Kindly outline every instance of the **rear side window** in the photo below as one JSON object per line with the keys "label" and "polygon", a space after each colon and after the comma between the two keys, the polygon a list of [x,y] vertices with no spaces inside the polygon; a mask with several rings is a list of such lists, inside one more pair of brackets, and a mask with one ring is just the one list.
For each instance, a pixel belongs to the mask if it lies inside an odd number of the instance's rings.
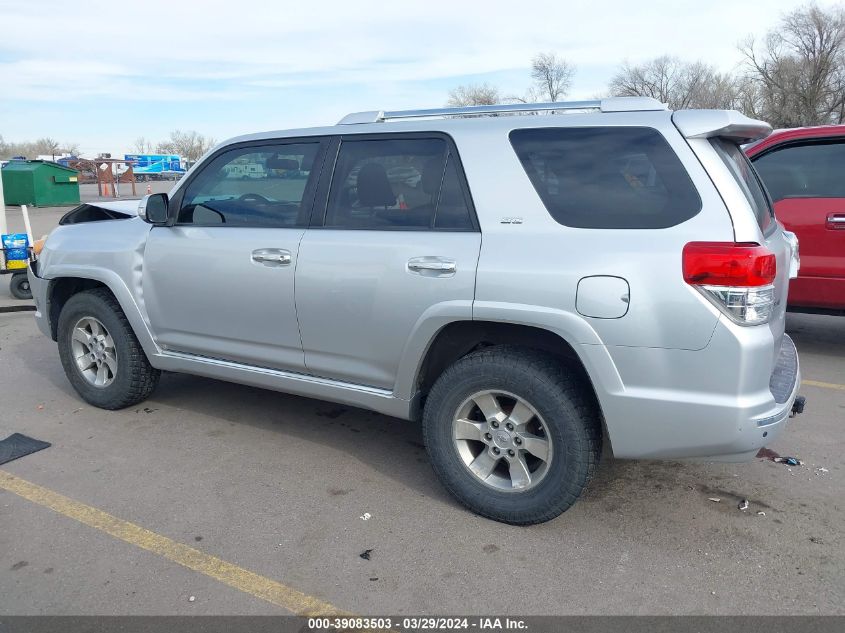
{"label": "rear side window", "polygon": [[335,168],[324,226],[334,228],[381,230],[473,230],[469,208],[458,174],[456,157],[450,151],[444,138],[389,138],[380,140],[344,140],[341,144]]}
{"label": "rear side window", "polygon": [[845,198],[845,179],[842,174],[845,169],[845,142],[817,142],[797,145],[788,145],[765,154],[754,160],[754,164],[773,200],[777,201],[787,198],[807,197],[818,198]]}
{"label": "rear side window", "polygon": [[589,128],[546,128],[514,130],[510,135],[511,143],[532,183],[551,216],[562,225],[578,228],[607,229],[650,229],[672,227],[693,217],[701,210],[701,201],[695,188],[679,159],[660,133],[651,128],[629,127],[593,127]]}
{"label": "rear side window", "polygon": [[738,145],[725,139],[716,138],[711,142],[722,160],[727,166],[740,186],[751,207],[754,212],[760,229],[765,232],[773,222],[773,212],[769,200],[751,163]]}

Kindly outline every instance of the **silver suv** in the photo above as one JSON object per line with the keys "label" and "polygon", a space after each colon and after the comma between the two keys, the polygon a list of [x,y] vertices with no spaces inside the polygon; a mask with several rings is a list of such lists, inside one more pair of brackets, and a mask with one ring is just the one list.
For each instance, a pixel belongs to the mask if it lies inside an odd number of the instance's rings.
{"label": "silver suv", "polygon": [[619,98],[585,102],[352,114],[335,126],[248,135],[225,142],[208,153],[168,194],[154,194],[132,203],[82,205],[64,217],[29,270],[40,329],[56,341],[67,378],[87,403],[113,410],[147,399],[164,371],[184,372],[352,405],[421,423],[433,468],[453,496],[479,514],[513,524],[550,520],[573,504],[590,480],[605,442],[617,458],[749,458],[784,429],[799,387],[798,358],[784,327],[788,279],[798,273],[797,241],[774,218],[769,198],[738,144],[767,136],[771,127],[732,111],[670,111],[652,99]]}

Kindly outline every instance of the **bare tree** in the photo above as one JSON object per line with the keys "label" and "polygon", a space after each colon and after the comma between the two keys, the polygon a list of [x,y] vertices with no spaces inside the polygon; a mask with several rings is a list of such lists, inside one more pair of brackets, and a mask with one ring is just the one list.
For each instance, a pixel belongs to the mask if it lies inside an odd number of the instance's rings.
{"label": "bare tree", "polygon": [[22,156],[30,158],[34,158],[39,155],[47,155],[54,157],[64,154],[77,154],[79,150],[78,144],[74,143],[69,143],[61,144],[52,138],[46,137],[38,139],[35,141],[13,142],[6,142],[0,135],[0,158],[5,160],[15,156]]}
{"label": "bare tree", "polygon": [[456,107],[478,105],[491,105],[498,104],[502,102],[498,89],[485,83],[480,84],[470,84],[458,86],[450,91],[447,106]]}
{"label": "bare tree", "polygon": [[613,96],[648,96],[668,104],[671,109],[701,108],[735,108],[739,102],[739,88],[735,78],[729,74],[718,73],[713,67],[701,62],[686,62],[672,56],[664,55],[639,65],[623,64],[612,79],[609,88]]}
{"label": "bare tree", "polygon": [[40,155],[49,155],[54,156],[61,153],[60,144],[56,140],[49,137],[43,137],[36,140],[33,145],[33,153]]}
{"label": "bare tree", "polygon": [[161,153],[167,153],[176,154],[192,162],[197,160],[217,143],[215,139],[202,135],[195,131],[188,131],[174,130],[170,135],[169,139],[158,144],[157,151]]}
{"label": "bare tree", "polygon": [[133,148],[137,154],[151,154],[153,151],[153,143],[149,140],[144,137],[145,136],[140,136],[134,141]]}
{"label": "bare tree", "polygon": [[845,122],[845,8],[840,6],[824,9],[812,3],[785,15],[778,27],[767,34],[760,47],[751,36],[739,47],[746,60],[747,79],[752,85],[749,102],[755,113],[778,127],[791,127]]}
{"label": "bare tree", "polygon": [[534,90],[529,92],[529,98],[533,98],[534,91],[542,100],[553,102],[561,100],[568,93],[576,67],[554,53],[543,52],[536,55],[532,61],[531,77],[534,82]]}

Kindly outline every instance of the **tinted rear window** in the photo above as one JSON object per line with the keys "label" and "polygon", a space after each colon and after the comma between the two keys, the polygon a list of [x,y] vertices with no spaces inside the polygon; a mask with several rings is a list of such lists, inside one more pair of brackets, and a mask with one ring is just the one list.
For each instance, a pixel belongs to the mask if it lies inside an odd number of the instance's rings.
{"label": "tinted rear window", "polygon": [[765,232],[772,223],[773,219],[773,212],[768,198],[753,167],[745,154],[738,145],[725,139],[715,138],[712,143],[718,154],[734,176],[753,210],[761,230]]}
{"label": "tinted rear window", "polygon": [[694,217],[701,210],[701,201],[695,188],[681,162],[661,134],[652,128],[628,127],[546,128],[514,130],[510,135],[511,142],[527,174],[551,216],[562,225],[579,228],[616,229],[653,229],[674,226]]}

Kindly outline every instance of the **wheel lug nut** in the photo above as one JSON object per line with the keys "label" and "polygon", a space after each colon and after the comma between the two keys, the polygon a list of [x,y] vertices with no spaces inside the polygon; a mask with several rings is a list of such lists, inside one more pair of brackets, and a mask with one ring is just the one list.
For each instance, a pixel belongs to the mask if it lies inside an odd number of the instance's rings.
{"label": "wheel lug nut", "polygon": [[506,426],[507,430],[512,431],[514,428],[513,424],[509,423],[506,423]]}
{"label": "wheel lug nut", "polygon": [[515,453],[514,450],[510,449],[508,451],[508,455],[512,457],[516,454]]}
{"label": "wheel lug nut", "polygon": [[499,448],[497,447],[493,447],[493,450],[494,454],[498,455],[501,452]]}
{"label": "wheel lug nut", "polygon": [[498,421],[494,421],[490,423],[493,428],[498,428],[499,426],[499,425]]}
{"label": "wheel lug nut", "polygon": [[522,443],[522,442],[521,438],[517,437],[514,439],[514,443],[517,445],[521,445]]}
{"label": "wheel lug nut", "polygon": [[489,433],[485,433],[485,439],[490,440],[492,440],[492,435]]}

